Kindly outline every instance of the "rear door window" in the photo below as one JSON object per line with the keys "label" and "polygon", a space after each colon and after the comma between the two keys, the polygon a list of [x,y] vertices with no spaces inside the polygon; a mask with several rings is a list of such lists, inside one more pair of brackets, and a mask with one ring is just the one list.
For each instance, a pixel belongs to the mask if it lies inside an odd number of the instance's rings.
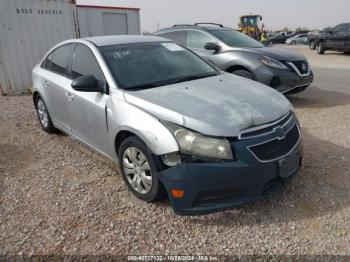
{"label": "rear door window", "polygon": [[49,54],[42,64],[41,67],[45,69],[50,70],[51,66],[52,68],[53,58],[53,52]]}
{"label": "rear door window", "polygon": [[71,58],[72,54],[74,50],[75,44],[69,44],[57,48],[47,57],[42,66],[43,67],[48,70],[61,75],[67,76],[67,70],[68,62]]}
{"label": "rear door window", "polygon": [[172,31],[174,32],[170,32],[159,34],[157,35],[159,36],[170,39],[180,44],[185,46],[186,44],[187,32],[183,31]]}
{"label": "rear door window", "polygon": [[347,24],[341,24],[336,26],[334,29],[335,32],[345,32],[350,30],[350,23],[345,23]]}
{"label": "rear door window", "polygon": [[94,55],[90,49],[86,46],[81,44],[78,44],[76,48],[73,59],[72,68],[72,78],[75,79],[81,76],[91,75],[95,76],[96,79],[99,80],[105,81],[105,78],[101,69]]}

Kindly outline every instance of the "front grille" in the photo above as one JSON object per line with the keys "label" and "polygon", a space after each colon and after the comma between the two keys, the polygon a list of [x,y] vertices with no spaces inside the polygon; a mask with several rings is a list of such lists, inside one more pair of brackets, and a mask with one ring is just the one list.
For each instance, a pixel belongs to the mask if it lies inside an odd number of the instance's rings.
{"label": "front grille", "polygon": [[249,147],[250,151],[261,161],[271,161],[280,158],[289,154],[299,141],[300,135],[299,129],[296,123],[285,135],[282,139],[276,138],[261,144]]}
{"label": "front grille", "polygon": [[288,62],[286,63],[289,64],[292,70],[293,69],[295,72],[297,69],[297,73],[301,74],[299,75],[304,75],[309,73],[309,65],[307,61],[303,60],[302,61],[298,61]]}
{"label": "front grille", "polygon": [[240,139],[245,139],[253,137],[267,134],[273,132],[273,131],[276,127],[283,126],[284,126],[292,119],[293,113],[291,110],[290,112],[278,120],[273,123],[265,125],[264,125],[261,127],[258,126],[249,128],[250,129],[242,130],[240,135]]}

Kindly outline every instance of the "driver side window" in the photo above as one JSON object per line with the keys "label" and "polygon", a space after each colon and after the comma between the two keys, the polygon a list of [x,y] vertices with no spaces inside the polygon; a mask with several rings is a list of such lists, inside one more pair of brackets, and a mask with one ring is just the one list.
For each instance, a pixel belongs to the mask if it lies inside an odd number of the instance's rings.
{"label": "driver side window", "polygon": [[215,42],[215,40],[207,35],[201,32],[197,31],[188,31],[187,42],[187,47],[190,48],[195,48],[204,49],[204,45],[209,42]]}
{"label": "driver side window", "polygon": [[94,55],[90,49],[86,46],[81,44],[79,44],[76,48],[73,59],[72,68],[72,78],[75,79],[81,76],[91,75],[95,76],[96,79],[105,82],[105,78],[103,73]]}

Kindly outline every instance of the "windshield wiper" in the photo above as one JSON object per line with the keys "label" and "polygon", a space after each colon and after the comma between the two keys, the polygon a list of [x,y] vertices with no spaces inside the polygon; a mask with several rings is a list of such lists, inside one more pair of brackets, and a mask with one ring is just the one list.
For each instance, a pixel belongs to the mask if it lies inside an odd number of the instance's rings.
{"label": "windshield wiper", "polygon": [[144,89],[155,88],[160,86],[162,85],[158,85],[153,83],[144,83],[146,84],[142,84],[129,87],[125,88],[127,90],[133,90],[135,91]]}
{"label": "windshield wiper", "polygon": [[193,75],[181,77],[175,79],[157,82],[155,83],[146,83],[138,85],[128,87],[124,88],[127,90],[131,90],[135,91],[145,89],[154,88],[162,86],[174,84],[182,82],[190,81],[205,78],[215,76],[218,74],[216,73],[210,73],[212,74]]}
{"label": "windshield wiper", "polygon": [[213,74],[197,75],[192,75],[179,78],[172,81],[169,81],[168,84],[174,84],[178,83],[183,82],[191,81],[204,78],[215,76],[218,74],[214,73],[211,73]]}

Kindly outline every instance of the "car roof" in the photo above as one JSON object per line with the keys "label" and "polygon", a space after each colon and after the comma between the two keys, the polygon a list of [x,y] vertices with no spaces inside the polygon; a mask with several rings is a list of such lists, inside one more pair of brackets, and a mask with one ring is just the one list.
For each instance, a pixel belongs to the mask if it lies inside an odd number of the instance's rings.
{"label": "car roof", "polygon": [[91,42],[97,46],[107,46],[112,45],[129,44],[136,43],[155,42],[159,42],[170,41],[161,37],[152,36],[134,35],[110,35],[108,36],[99,36],[84,38],[83,39],[88,41]]}
{"label": "car roof", "polygon": [[154,34],[158,34],[163,32],[176,30],[181,29],[198,29],[206,31],[223,30],[233,30],[232,28],[221,26],[223,25],[213,25],[207,24],[209,25],[203,24],[199,25],[183,24],[179,24],[171,27],[164,28],[154,33]]}

